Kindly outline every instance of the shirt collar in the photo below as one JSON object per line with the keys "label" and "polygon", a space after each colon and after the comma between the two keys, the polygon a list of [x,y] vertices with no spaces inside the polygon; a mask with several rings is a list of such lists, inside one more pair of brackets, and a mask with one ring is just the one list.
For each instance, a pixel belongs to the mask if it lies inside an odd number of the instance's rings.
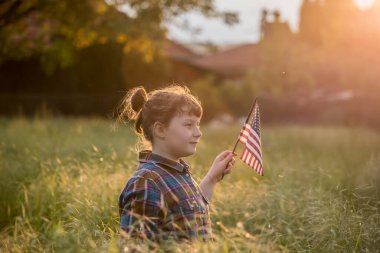
{"label": "shirt collar", "polygon": [[152,152],[151,150],[143,150],[139,152],[139,162],[146,162],[149,160],[153,161],[160,164],[165,165],[176,170],[180,172],[184,172],[186,169],[189,173],[189,166],[181,157],[179,160],[180,162],[175,161],[157,154]]}

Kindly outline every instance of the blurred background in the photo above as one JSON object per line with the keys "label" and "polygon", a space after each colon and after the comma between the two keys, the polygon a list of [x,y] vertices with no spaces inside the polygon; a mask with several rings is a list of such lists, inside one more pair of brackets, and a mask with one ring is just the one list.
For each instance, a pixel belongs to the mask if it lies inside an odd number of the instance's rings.
{"label": "blurred background", "polygon": [[380,0],[299,0],[283,1],[276,0],[256,1],[200,1],[86,0],[82,1],[66,0],[58,1],[35,0],[25,1],[9,0],[0,2],[0,114],[8,116],[44,114],[112,117],[116,105],[129,88],[142,84],[149,90],[174,83],[185,84],[200,98],[204,106],[204,122],[227,123],[246,116],[253,98],[258,98],[263,122],[280,123],[362,125],[380,129]]}
{"label": "blurred background", "polygon": [[[213,232],[217,240],[209,252],[380,252],[380,0],[93,0],[2,0],[0,6],[0,252],[118,252],[119,226],[118,195],[138,165],[136,150],[137,137],[132,127],[113,128],[113,119],[118,104],[129,88],[144,85],[148,91],[174,83],[186,85],[200,98],[204,109],[201,129],[204,134],[195,154],[186,158],[192,169],[195,181],[200,183],[217,155],[224,149],[232,149],[252,102],[257,98],[260,107],[264,178],[240,161],[229,176],[225,177],[215,189],[210,207]],[[144,248],[140,252],[155,252]],[[177,250],[169,252],[190,252]]]}

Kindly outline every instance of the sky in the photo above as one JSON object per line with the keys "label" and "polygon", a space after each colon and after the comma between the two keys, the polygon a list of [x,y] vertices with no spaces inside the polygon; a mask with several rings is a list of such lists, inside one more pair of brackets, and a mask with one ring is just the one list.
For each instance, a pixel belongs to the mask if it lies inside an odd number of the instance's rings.
{"label": "sky", "polygon": [[[169,38],[182,42],[188,43],[193,42],[211,42],[215,44],[233,44],[249,42],[252,43],[259,41],[259,26],[261,15],[261,11],[264,7],[270,11],[279,10],[281,14],[281,20],[288,22],[292,31],[296,32],[298,28],[299,16],[299,10],[303,1],[304,0],[219,0],[214,0],[217,9],[223,11],[233,11],[238,13],[240,22],[232,27],[225,24],[219,19],[215,19],[205,18],[199,14],[195,13],[189,13],[180,17],[172,24],[168,24],[169,34]],[[175,22],[180,22],[185,19],[188,20],[191,27],[201,29],[200,33],[192,33],[184,30],[175,25]],[[360,8],[364,9],[370,7],[374,0],[354,0]]]}

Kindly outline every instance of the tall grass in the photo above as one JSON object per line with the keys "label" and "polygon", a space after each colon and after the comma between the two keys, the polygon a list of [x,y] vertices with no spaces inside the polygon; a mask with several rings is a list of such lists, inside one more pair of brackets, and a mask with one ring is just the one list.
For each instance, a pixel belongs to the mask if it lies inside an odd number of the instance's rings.
{"label": "tall grass", "polygon": [[[262,130],[264,177],[260,176],[238,159],[234,169],[215,189],[211,202],[211,220],[216,242],[207,246],[194,244],[190,251],[215,252],[380,252],[380,134],[364,128],[350,128],[319,126],[264,126]],[[121,126],[113,132],[111,122],[97,118],[77,119],[51,117],[28,119],[21,117],[12,119],[0,119],[0,234],[0,252],[118,252],[119,244],[117,197],[137,165],[137,155],[134,149],[136,139],[129,127]],[[225,149],[232,149],[240,129],[239,125],[215,129],[202,125],[203,137],[195,155],[184,159],[190,163],[196,180],[200,182],[217,154]],[[175,246],[178,252],[189,250],[183,246]]]}

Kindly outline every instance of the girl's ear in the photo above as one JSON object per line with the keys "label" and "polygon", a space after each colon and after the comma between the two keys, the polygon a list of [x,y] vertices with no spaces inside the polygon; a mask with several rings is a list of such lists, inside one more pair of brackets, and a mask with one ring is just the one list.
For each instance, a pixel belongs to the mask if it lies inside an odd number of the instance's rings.
{"label": "girl's ear", "polygon": [[160,139],[165,139],[166,130],[166,126],[160,122],[156,121],[153,125],[153,135]]}

